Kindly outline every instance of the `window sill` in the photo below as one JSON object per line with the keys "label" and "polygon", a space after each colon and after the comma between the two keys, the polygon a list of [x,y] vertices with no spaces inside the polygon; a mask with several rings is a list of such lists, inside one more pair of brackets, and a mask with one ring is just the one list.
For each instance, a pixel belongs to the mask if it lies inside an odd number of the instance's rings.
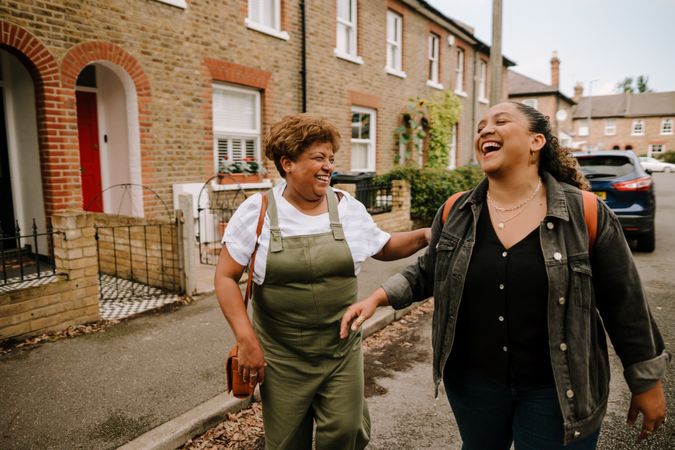
{"label": "window sill", "polygon": [[660,135],[669,136],[669,135],[673,135],[673,133],[671,132],[661,132]]}
{"label": "window sill", "polygon": [[393,68],[387,67],[385,67],[385,71],[386,73],[403,79],[407,78],[407,76],[405,72]]}
{"label": "window sill", "polygon": [[444,90],[444,88],[443,84],[431,80],[427,80],[426,85],[429,87],[439,90]]}
{"label": "window sill", "polygon": [[250,29],[280,39],[288,41],[289,39],[289,35],[287,32],[274,29],[265,26],[251,21],[247,18],[245,21],[246,26]]}
{"label": "window sill", "polygon": [[468,97],[468,95],[465,91],[455,90],[455,94],[461,97]]}
{"label": "window sill", "polygon": [[479,98],[478,101],[479,103],[484,104],[489,104],[489,100],[486,98]]}
{"label": "window sill", "polygon": [[638,136],[636,137],[644,136],[644,133],[631,133],[631,136]]}
{"label": "window sill", "polygon": [[185,0],[154,0],[161,3],[163,3],[182,9],[187,9],[187,4]]}
{"label": "window sill", "polygon": [[363,59],[359,56],[355,56],[341,51],[336,48],[334,50],[334,55],[338,58],[351,62],[355,64],[361,65],[364,63]]}
{"label": "window sill", "polygon": [[243,189],[262,189],[269,188],[273,187],[271,179],[263,179],[263,182],[247,183],[240,183],[222,184],[218,184],[216,180],[211,181],[211,185],[213,191],[225,191]]}

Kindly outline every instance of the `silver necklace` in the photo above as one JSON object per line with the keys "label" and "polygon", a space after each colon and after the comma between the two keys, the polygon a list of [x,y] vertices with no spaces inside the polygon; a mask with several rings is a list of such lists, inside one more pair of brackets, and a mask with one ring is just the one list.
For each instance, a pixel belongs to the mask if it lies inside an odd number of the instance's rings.
{"label": "silver necklace", "polygon": [[[492,206],[496,213],[498,217],[498,227],[501,231],[505,228],[505,224],[510,221],[514,219],[518,216],[525,210],[525,206],[534,198],[539,191],[541,187],[542,183],[540,176],[537,185],[529,197],[515,206],[507,208],[500,207],[495,204],[490,195],[489,190],[487,193],[487,200],[490,206]],[[502,214],[506,212],[514,211],[518,210],[516,213],[509,217],[504,219],[501,218]]]}

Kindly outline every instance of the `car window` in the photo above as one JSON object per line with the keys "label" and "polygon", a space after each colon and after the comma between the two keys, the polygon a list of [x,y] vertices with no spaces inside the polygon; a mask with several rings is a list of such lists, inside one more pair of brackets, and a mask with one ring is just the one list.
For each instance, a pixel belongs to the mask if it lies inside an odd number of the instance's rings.
{"label": "car window", "polygon": [[631,159],[621,156],[595,156],[591,157],[577,157],[582,171],[586,176],[597,176],[618,177],[629,174],[635,170]]}

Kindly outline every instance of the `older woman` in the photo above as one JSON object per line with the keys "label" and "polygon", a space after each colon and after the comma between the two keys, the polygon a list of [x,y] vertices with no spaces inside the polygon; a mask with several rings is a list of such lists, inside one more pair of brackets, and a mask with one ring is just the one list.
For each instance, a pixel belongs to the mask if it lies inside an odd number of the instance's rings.
{"label": "older woman", "polygon": [[377,227],[363,205],[345,192],[332,189],[329,185],[340,138],[337,128],[325,120],[306,115],[293,115],[272,126],[265,138],[265,155],[273,161],[284,182],[267,193],[269,203],[259,243],[254,271],[253,325],[245,312],[238,282],[253,252],[256,240],[255,225],[261,209],[261,195],[255,195],[246,200],[234,214],[223,237],[224,246],[220,255],[215,278],[216,294],[222,310],[234,333],[239,347],[239,365],[251,385],[260,384],[267,449],[310,449],[312,444],[313,427],[316,423],[316,449],[363,449],[368,442],[370,423],[364,396],[363,363],[360,332],[353,332],[342,341],[339,336],[340,317],[356,299],[357,291],[356,275],[362,262],[370,256],[384,261],[409,256],[428,244],[429,228],[390,235]]}
{"label": "older woman", "polygon": [[474,151],[487,179],[457,200],[444,224],[440,210],[434,222],[430,246],[417,264],[394,276],[369,297],[349,308],[343,317],[342,332],[345,336],[353,318],[361,322],[372,314],[377,306],[388,303],[399,309],[433,294],[436,302],[433,320],[433,375],[437,387],[442,379],[466,450],[509,449],[514,440],[516,448],[544,450],[555,449],[594,449],[607,404],[609,371],[605,329],[609,335],[624,366],[624,374],[632,395],[628,418],[633,422],[640,411],[644,416],[640,439],[655,431],[665,419],[665,402],[661,381],[670,357],[650,312],[632,256],[616,216],[598,199],[597,239],[590,249],[581,191],[587,184],[568,151],[559,147],[546,117],[535,109],[519,103],[503,103],[492,107],[478,125]]}

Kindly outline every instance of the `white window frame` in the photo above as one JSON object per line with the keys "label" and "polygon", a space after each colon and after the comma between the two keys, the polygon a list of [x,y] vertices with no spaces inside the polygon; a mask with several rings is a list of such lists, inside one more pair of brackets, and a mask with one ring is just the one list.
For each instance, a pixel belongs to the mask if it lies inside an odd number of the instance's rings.
{"label": "white window frame", "polygon": [[182,9],[186,9],[187,5],[185,0],[155,0],[161,3],[164,3]]}
{"label": "white window frame", "polygon": [[607,136],[611,136],[616,135],[617,129],[616,124],[616,120],[614,119],[605,119],[604,124],[604,134]]}
{"label": "white window frame", "polygon": [[367,114],[371,114],[370,127],[370,139],[351,138],[351,143],[364,144],[368,144],[367,157],[367,163],[366,167],[354,167],[353,157],[350,162],[351,171],[356,172],[375,172],[376,168],[375,166],[376,162],[376,144],[377,130],[376,126],[377,122],[377,110],[370,108],[356,106],[352,106],[351,113]]}
{"label": "white window frame", "polygon": [[[214,144],[214,172],[218,172],[218,164],[220,158],[218,144],[219,139],[255,139],[255,147],[254,152],[256,161],[261,165],[263,164],[261,152],[261,95],[259,90],[243,88],[215,82],[212,86],[213,92],[212,96],[215,97],[218,91],[223,92],[234,92],[243,93],[254,96],[255,106],[255,128],[251,129],[231,128],[216,128],[215,123],[215,109],[213,112],[213,119],[212,123]],[[242,160],[233,158],[228,148],[228,160],[233,161]]]}
{"label": "white window frame", "polygon": [[452,126],[452,132],[449,143],[448,148],[448,164],[447,168],[450,170],[454,170],[456,167],[457,140],[457,135],[459,127],[457,122]]}
{"label": "white window frame", "polygon": [[[403,16],[396,12],[391,10],[387,10],[386,39],[386,61],[385,72],[392,75],[402,78],[406,78],[406,74],[403,70]],[[392,62],[392,52],[394,60]]]}
{"label": "white window frame", "polygon": [[673,120],[670,118],[665,118],[661,120],[660,134],[663,135],[672,135],[673,133]]}
{"label": "white window frame", "polygon": [[478,98],[479,102],[484,103],[488,103],[489,101],[487,97],[487,62],[481,59],[479,61],[478,79],[479,93]]}
{"label": "white window frame", "polygon": [[[648,148],[648,156],[652,157],[654,154],[658,155],[666,152],[666,145],[664,144],[650,144]],[[655,147],[661,149],[655,152]]]}
{"label": "white window frame", "polygon": [[577,135],[580,136],[589,136],[590,134],[590,130],[589,123],[588,119],[581,119],[583,120],[579,120],[577,128]]}
{"label": "white window frame", "polygon": [[[248,28],[286,41],[290,38],[287,32],[281,30],[281,0],[248,0],[248,17],[244,20]],[[260,15],[263,16],[266,7],[271,6],[273,10],[273,23],[271,27],[253,18],[252,13],[257,5],[260,6]]]}
{"label": "white window frame", "polygon": [[467,95],[464,89],[465,78],[464,74],[465,68],[465,52],[463,48],[456,48],[456,57],[455,80],[455,93],[462,96],[466,96]]}
{"label": "white window frame", "polygon": [[529,98],[531,99],[525,99],[520,102],[525,105],[526,105],[535,109],[538,109],[538,100],[533,98]]}
{"label": "white window frame", "polygon": [[[358,54],[358,29],[357,24],[358,12],[357,10],[358,4],[357,0],[337,0],[336,5],[336,46],[334,49],[334,55],[339,58],[358,64],[363,64],[363,59]],[[346,49],[340,48],[341,44],[340,33],[341,26],[348,33]],[[350,15],[347,19],[340,17],[339,11],[341,3],[348,5]]]}
{"label": "white window frame", "polygon": [[631,130],[631,135],[636,136],[641,136],[645,134],[645,125],[644,121],[640,119],[635,119],[637,120],[633,120]]}
{"label": "white window frame", "polygon": [[440,36],[434,33],[430,33],[428,39],[428,68],[429,70],[427,84],[438,89],[444,89],[440,83]]}

